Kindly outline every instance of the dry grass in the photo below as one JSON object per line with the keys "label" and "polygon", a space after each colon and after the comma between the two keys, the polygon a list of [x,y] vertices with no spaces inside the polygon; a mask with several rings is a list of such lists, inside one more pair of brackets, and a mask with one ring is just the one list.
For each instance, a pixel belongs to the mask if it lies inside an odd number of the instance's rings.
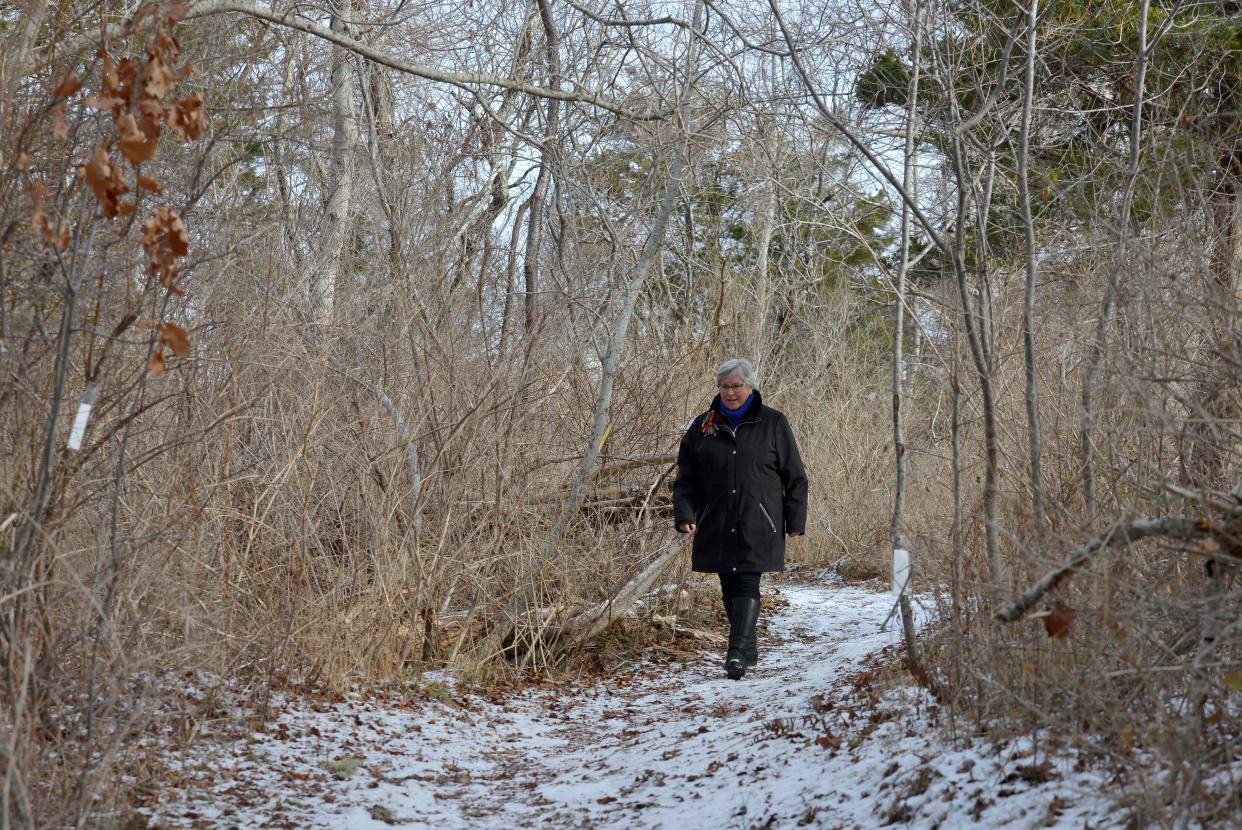
{"label": "dry grass", "polygon": [[[1051,748],[1067,740],[1114,773],[1132,826],[1175,826],[1188,815],[1205,826],[1229,826],[1242,805],[1234,785],[1242,738],[1235,727],[1242,648],[1237,625],[1236,556],[1229,553],[1228,518],[1189,500],[1173,497],[1162,485],[1220,486],[1197,476],[1191,452],[1205,450],[1202,438],[1193,443],[1196,380],[1207,365],[1233,375],[1218,381],[1237,389],[1242,380],[1236,361],[1218,361],[1221,344],[1237,338],[1235,309],[1199,303],[1196,293],[1206,280],[1183,251],[1136,252],[1131,277],[1142,288],[1121,304],[1097,399],[1097,515],[1085,516],[1081,493],[1078,428],[1081,421],[1074,344],[1091,343],[1095,328],[1068,292],[1064,304],[1042,306],[1041,412],[1048,523],[1038,528],[1030,510],[1016,298],[997,297],[998,342],[1005,357],[996,367],[1002,453],[1004,596],[1015,596],[1112,521],[1126,514],[1204,516],[1227,528],[1224,540],[1205,544],[1150,540],[1101,555],[1042,602],[1031,619],[1009,625],[994,620],[983,539],[977,406],[965,408],[965,487],[961,594],[955,605],[949,590],[956,558],[947,521],[919,528],[918,561],[925,584],[937,594],[938,623],[927,646],[958,727],[1004,739],[1022,733]],[[1051,637],[1042,618],[1058,603],[1073,610],[1067,637]],[[1237,471],[1238,443],[1216,432],[1223,468]],[[944,481],[952,469],[941,461],[911,476],[916,492],[928,473]],[[1214,620],[1216,639],[1204,658],[1204,625]],[[1210,580],[1209,560],[1220,556],[1213,566],[1221,581]]]}
{"label": "dry grass", "polygon": [[[609,261],[602,235],[547,258],[537,325],[524,332],[519,308],[499,319],[520,255],[493,239],[461,240],[462,203],[440,209],[454,147],[411,144],[393,151],[389,187],[399,191],[391,240],[361,216],[335,323],[309,325],[302,292],[316,232],[294,218],[323,206],[278,203],[230,158],[194,156],[178,183],[215,181],[189,220],[202,257],[183,277],[184,301],[129,279],[144,268],[133,236],[102,232],[67,353],[65,401],[51,419],[62,298],[52,258],[30,228],[26,184],[5,176],[2,188],[0,412],[0,553],[12,593],[0,602],[3,667],[0,731],[7,793],[27,793],[30,803],[2,808],[56,826],[119,806],[117,752],[150,729],[167,727],[188,743],[216,710],[177,698],[177,679],[206,676],[262,703],[272,688],[292,683],[336,690],[454,664],[499,623],[515,592],[536,584],[539,610],[518,625],[525,660],[494,660],[485,668],[500,681],[533,673],[604,671],[642,649],[676,649],[675,617],[693,629],[721,624],[712,583],[689,575],[684,561],[666,578],[691,594],[667,593],[596,642],[564,656],[544,636],[575,611],[610,596],[670,538],[666,511],[593,510],[576,517],[552,556],[543,549],[590,433],[608,311],[628,253]],[[1209,825],[1240,805],[1231,779],[1210,779],[1238,759],[1239,646],[1235,558],[1155,540],[1101,557],[1053,596],[1077,612],[1067,638],[1048,638],[1039,622],[995,623],[983,546],[979,399],[962,352],[962,549],[954,549],[950,387],[957,301],[947,286],[922,286],[933,331],[907,377],[909,487],[905,515],[919,585],[938,598],[940,618],[926,651],[962,728],[1072,740],[1123,770],[1136,824],[1168,822],[1187,814]],[[1036,527],[1028,494],[1018,272],[994,273],[995,382],[1000,431],[1004,596],[1021,589],[1123,512],[1204,514],[1203,506],[1171,499],[1162,485],[1217,486],[1239,469],[1237,389],[1242,388],[1236,292],[1223,296],[1203,258],[1213,245],[1188,216],[1135,243],[1096,392],[1097,507],[1090,516],[1082,499],[1079,380],[1094,340],[1100,290],[1119,263],[1095,250],[1063,252],[1043,268],[1037,319],[1047,526]],[[835,261],[789,279],[780,323],[756,320],[750,273],[730,274],[729,291],[714,291],[725,263],[697,262],[693,235],[681,260],[641,304],[617,381],[601,465],[672,451],[681,425],[708,404],[714,365],[737,353],[758,356],[765,398],[791,418],[812,482],[808,537],[790,544],[790,560],[864,578],[887,575],[894,480],[888,358],[870,286],[847,287]],[[190,328],[195,352],[158,380],[146,374],[152,324],[168,319]],[[88,375],[102,387],[82,453],[61,449]],[[47,510],[26,554],[26,534],[49,421],[55,436]],[[253,124],[221,115],[213,131],[219,147],[254,145]],[[651,488],[657,506],[668,485],[666,469],[641,467],[608,484]],[[241,112],[269,104],[242,81],[218,92]],[[49,134],[35,151],[47,170],[74,160]],[[1196,666],[1205,618],[1219,615],[1219,634],[1208,663]],[[290,135],[310,146],[320,125],[311,111]],[[1209,555],[1229,562],[1218,587],[1203,578]],[[418,498],[409,469],[407,437],[418,455]],[[162,700],[174,713],[151,720]]]}
{"label": "dry grass", "polygon": [[[542,339],[503,354],[448,312],[437,325],[412,307],[344,309],[357,323],[331,330],[308,330],[290,303],[277,300],[256,316],[271,288],[294,280],[261,257],[249,265],[231,261],[215,278],[205,273],[199,319],[221,321],[194,329],[195,355],[158,380],[140,377],[145,349],[139,342],[115,352],[112,372],[124,372],[153,406],[131,425],[124,419],[131,386],[109,383],[90,427],[90,455],[62,459],[82,466],[56,484],[54,510],[37,551],[54,576],[41,593],[36,713],[72,719],[60,736],[35,742],[29,766],[42,810],[107,789],[115,750],[145,730],[142,701],[164,696],[168,679],[189,673],[229,679],[259,698],[288,681],[339,690],[360,681],[380,682],[452,663],[497,623],[515,592],[532,580],[539,586],[541,612],[519,625],[518,637],[529,646],[524,661],[488,665],[493,680],[528,672],[596,670],[639,648],[670,645],[657,617],[695,615],[716,604],[680,563],[668,580],[696,586],[691,607],[658,605],[567,660],[542,646],[543,633],[582,607],[609,597],[671,538],[666,510],[587,512],[574,520],[552,559],[543,562],[543,545],[587,439],[598,376],[591,338],[573,333],[580,321],[549,308]],[[884,417],[883,365],[844,374],[852,346],[823,339],[814,345],[832,358],[823,365],[776,361],[767,371],[769,400],[790,415],[814,480],[809,536],[790,547],[793,561],[877,574],[885,559],[887,436],[872,429]],[[730,354],[722,344],[647,342],[641,334],[627,345],[601,465],[675,450],[682,424],[703,409],[712,396],[712,367]],[[31,450],[39,412],[12,406],[0,420],[6,443],[29,451],[0,459],[9,504],[18,504],[38,464]],[[657,505],[667,498],[668,468],[640,468],[608,484],[651,487]],[[417,450],[422,489],[415,507],[401,430],[375,392],[388,396]],[[93,721],[85,741],[73,736],[85,716]],[[237,279],[246,272],[268,274],[262,282]],[[45,359],[25,371],[50,373]],[[85,339],[72,359],[85,362]],[[123,462],[123,487],[112,483]],[[104,753],[88,765],[83,752]]]}
{"label": "dry grass", "polygon": [[[526,662],[491,664],[493,681],[551,671],[574,674],[610,670],[641,650],[681,648],[673,626],[720,628],[713,583],[689,578],[684,561],[666,580],[690,588],[690,601],[674,592],[566,659],[540,646],[542,633],[578,609],[607,597],[655,555],[668,533],[665,513],[594,512],[578,517],[552,560],[539,566],[543,544],[586,439],[597,376],[582,338],[553,339],[501,356],[469,330],[411,324],[412,309],[359,313],[367,324],[311,334],[288,312],[247,319],[235,305],[256,303],[236,285],[205,316],[235,322],[197,333],[197,357],[148,387],[150,399],[164,398],[127,434],[120,430],[57,489],[57,509],[40,546],[50,577],[37,611],[42,630],[34,709],[45,716],[32,763],[38,804],[70,804],[79,794],[109,791],[111,752],[144,730],[141,702],[164,695],[152,681],[197,671],[242,684],[260,701],[270,688],[291,682],[341,689],[361,680],[381,682],[449,664],[487,633],[521,584],[536,579],[545,614],[525,621],[518,633],[531,647]],[[1186,704],[1204,608],[1203,560],[1181,547],[1152,542],[1103,558],[1056,595],[1078,612],[1067,639],[1050,639],[1037,621],[1005,626],[992,621],[982,539],[977,404],[968,393],[963,400],[964,543],[958,606],[949,601],[954,565],[947,367],[931,352],[910,379],[910,495],[906,509],[920,583],[939,598],[941,623],[926,648],[961,728],[1073,741],[1134,777],[1125,784],[1137,822],[1163,822],[1177,809],[1193,809],[1206,822],[1236,801],[1207,777],[1236,756],[1236,741],[1222,713],[1193,731]],[[793,422],[813,484],[808,537],[790,546],[790,559],[862,579],[886,575],[892,482],[886,364],[828,323],[800,348],[764,364],[765,396]],[[1077,402],[1062,343],[1089,340],[1090,331],[1072,309],[1045,316],[1042,409],[1049,526],[1038,530],[1027,505],[1020,366],[1015,346],[997,367],[1003,443],[1003,517],[1008,591],[1028,585],[1095,529],[1077,502]],[[1169,372],[1202,329],[1181,324],[1185,300],[1165,294],[1124,311],[1157,319],[1156,335],[1112,357],[1102,397],[1100,476],[1109,511],[1193,509],[1164,503],[1154,485],[1176,473],[1183,410],[1168,385],[1144,377]],[[602,464],[672,450],[681,424],[707,404],[713,366],[730,347],[700,343],[671,350],[637,336],[620,375]],[[29,485],[38,412],[11,406],[1,422],[9,445],[28,449],[0,461],[10,504]],[[1207,712],[1232,712],[1239,642],[1230,628],[1216,648]],[[423,481],[415,509],[401,435],[373,389],[388,394],[417,448]],[[611,484],[667,487],[660,468],[642,468]],[[998,298],[1000,341],[1016,344],[1014,306]],[[118,403],[103,406],[92,429],[106,436],[124,417]],[[111,484],[122,439],[128,461],[122,489]],[[133,373],[143,359],[137,346],[118,361]],[[74,737],[88,711],[95,723],[87,741]],[[52,726],[51,713],[77,713],[75,725]],[[838,298],[826,318],[849,314],[848,300]],[[544,325],[573,329],[564,317]]]}

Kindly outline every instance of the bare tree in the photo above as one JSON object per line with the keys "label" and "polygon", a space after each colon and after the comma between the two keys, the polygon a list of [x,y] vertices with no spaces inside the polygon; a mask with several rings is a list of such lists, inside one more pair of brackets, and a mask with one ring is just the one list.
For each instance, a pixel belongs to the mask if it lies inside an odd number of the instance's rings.
{"label": "bare tree", "polygon": [[1019,140],[1016,158],[1020,209],[1025,242],[1025,283],[1023,313],[1023,334],[1029,470],[1033,517],[1037,526],[1043,527],[1046,522],[1041,467],[1041,429],[1040,425],[1034,318],[1038,270],[1035,225],[1031,207],[1029,172],[1030,143],[1037,51],[1037,31],[1039,15],[1039,0],[1031,0],[1026,12],[1026,55],[1023,78],[1023,90]]}
{"label": "bare tree", "polygon": [[[353,54],[341,45],[335,45],[332,50],[331,96],[332,104],[332,150],[329,170],[328,195],[324,213],[325,232],[309,291],[313,318],[322,324],[331,322],[337,306],[336,295],[342,282],[342,260],[350,227],[356,157],[359,138],[357,110],[357,67]],[[339,35],[349,37],[354,14],[353,0],[338,0],[333,7],[330,25],[331,31]]]}

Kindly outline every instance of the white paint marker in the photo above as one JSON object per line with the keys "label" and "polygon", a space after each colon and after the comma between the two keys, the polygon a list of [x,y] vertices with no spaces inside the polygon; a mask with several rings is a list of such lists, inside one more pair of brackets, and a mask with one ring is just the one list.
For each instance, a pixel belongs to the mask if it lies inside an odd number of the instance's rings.
{"label": "white paint marker", "polygon": [[80,450],[91,411],[98,392],[98,383],[90,382],[80,400],[78,408],[67,444],[67,450],[76,451]]}
{"label": "white paint marker", "polygon": [[894,548],[892,552],[892,573],[891,590],[893,594],[900,595],[906,588],[909,579],[910,569],[909,554],[907,550],[900,548]]}

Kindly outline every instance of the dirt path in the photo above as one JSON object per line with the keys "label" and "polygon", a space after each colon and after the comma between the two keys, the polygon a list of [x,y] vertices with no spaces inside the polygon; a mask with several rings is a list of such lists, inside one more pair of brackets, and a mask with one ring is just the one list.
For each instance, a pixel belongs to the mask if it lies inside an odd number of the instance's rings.
{"label": "dirt path", "polygon": [[160,826],[501,828],[683,828],[870,827],[889,820],[921,826],[981,820],[984,826],[1081,826],[1102,807],[1098,799],[1057,795],[1069,784],[1055,768],[1000,789],[1007,768],[1020,769],[1024,750],[1015,746],[1013,757],[938,743],[922,692],[897,693],[883,709],[870,704],[846,682],[865,658],[896,642],[896,633],[877,630],[892,606],[889,595],[822,581],[773,586],[773,604],[782,606],[769,620],[759,665],[740,682],[725,680],[715,650],[667,665],[645,665],[595,686],[529,691],[498,702],[464,697],[460,704],[435,703],[406,706],[384,699],[286,708],[275,729],[251,742],[220,746],[213,755],[196,754],[186,765],[187,780],[198,780],[192,797],[174,800],[153,812]]}
{"label": "dirt path", "polygon": [[484,808],[472,818],[487,820],[483,826],[671,827],[683,822],[689,813],[713,826],[731,826],[805,817],[816,811],[810,798],[819,770],[794,759],[806,718],[814,714],[811,699],[842,680],[852,662],[892,640],[876,630],[891,604],[886,595],[821,584],[781,586],[778,594],[787,604],[770,622],[761,663],[739,683],[724,679],[717,652],[705,652],[686,662],[619,676],[610,684],[558,694],[541,693],[490,719],[490,727],[510,745],[496,771],[461,794]]}

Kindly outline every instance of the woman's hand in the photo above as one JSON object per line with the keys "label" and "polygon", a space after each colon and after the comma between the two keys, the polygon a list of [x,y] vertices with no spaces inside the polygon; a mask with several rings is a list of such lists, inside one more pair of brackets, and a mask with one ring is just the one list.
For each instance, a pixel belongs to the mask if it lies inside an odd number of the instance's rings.
{"label": "woman's hand", "polygon": [[677,530],[682,533],[694,533],[698,526],[692,522],[683,522],[677,525]]}

